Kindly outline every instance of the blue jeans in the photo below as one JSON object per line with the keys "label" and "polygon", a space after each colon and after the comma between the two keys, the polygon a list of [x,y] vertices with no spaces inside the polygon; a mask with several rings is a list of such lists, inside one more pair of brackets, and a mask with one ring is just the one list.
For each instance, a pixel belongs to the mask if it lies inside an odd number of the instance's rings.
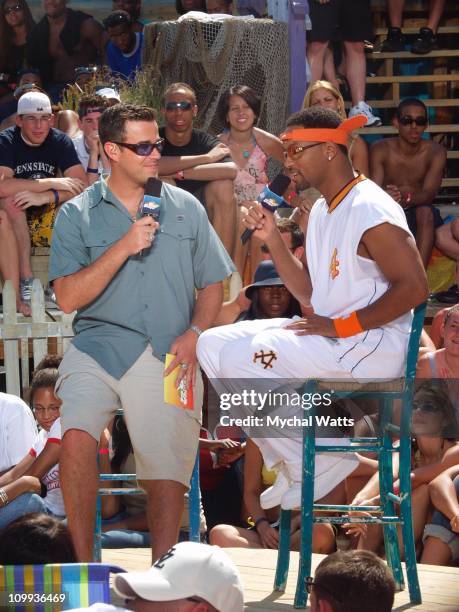
{"label": "blue jeans", "polygon": [[41,512],[48,513],[43,499],[39,495],[30,493],[24,493],[16,498],[0,509],[0,529],[4,528],[13,521],[18,518],[27,514],[35,512]]}

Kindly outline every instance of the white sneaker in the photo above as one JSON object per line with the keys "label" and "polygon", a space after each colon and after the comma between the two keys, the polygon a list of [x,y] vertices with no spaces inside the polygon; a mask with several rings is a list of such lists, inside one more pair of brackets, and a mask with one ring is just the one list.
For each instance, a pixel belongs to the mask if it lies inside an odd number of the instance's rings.
{"label": "white sneaker", "polygon": [[282,471],[279,471],[273,485],[260,494],[260,504],[263,509],[269,509],[280,505],[283,496],[288,490],[290,486],[290,482],[289,481]]}
{"label": "white sneaker", "polygon": [[357,105],[352,107],[349,112],[349,118],[359,115],[364,115],[367,119],[367,123],[365,127],[376,127],[382,125],[382,121],[379,116],[374,115],[371,107],[363,101],[360,101]]}

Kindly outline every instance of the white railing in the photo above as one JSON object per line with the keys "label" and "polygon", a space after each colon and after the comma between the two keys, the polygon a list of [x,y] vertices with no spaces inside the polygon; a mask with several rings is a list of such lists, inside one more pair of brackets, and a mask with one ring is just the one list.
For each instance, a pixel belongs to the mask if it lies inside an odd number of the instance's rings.
{"label": "white railing", "polygon": [[[43,288],[39,279],[33,281],[31,305],[32,309],[31,317],[18,316],[16,308],[16,297],[14,288],[11,281],[6,281],[3,287],[3,321],[0,317],[0,339],[3,343],[7,393],[22,396],[21,392],[28,387],[30,380],[29,358],[33,358],[33,368],[48,352],[48,338],[57,338],[57,354],[63,354],[74,334],[72,328],[73,313],[67,315],[56,309],[51,313],[45,309],[45,298]],[[32,354],[29,354],[29,340],[32,340]]]}

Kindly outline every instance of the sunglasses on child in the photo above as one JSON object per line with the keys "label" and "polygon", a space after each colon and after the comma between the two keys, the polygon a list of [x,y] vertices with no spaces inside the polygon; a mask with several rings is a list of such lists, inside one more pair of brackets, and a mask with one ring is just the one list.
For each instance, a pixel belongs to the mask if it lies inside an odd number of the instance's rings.
{"label": "sunglasses on child", "polygon": [[118,145],[118,146],[126,148],[132,151],[137,155],[141,156],[146,157],[150,155],[154,149],[157,149],[160,154],[163,150],[165,139],[161,138],[156,141],[152,143],[150,142],[143,142],[135,144],[129,143],[120,142],[112,141],[113,143]]}
{"label": "sunglasses on child", "polygon": [[177,110],[179,109],[183,111],[187,111],[191,109],[193,105],[192,104],[191,102],[187,101],[182,101],[178,102],[166,102],[165,107],[166,111],[172,111]]}
{"label": "sunglasses on child", "polygon": [[408,115],[405,115],[398,118],[400,124],[404,126],[406,126],[410,125],[414,123],[418,126],[422,127],[427,125],[428,122],[427,117],[412,117]]}

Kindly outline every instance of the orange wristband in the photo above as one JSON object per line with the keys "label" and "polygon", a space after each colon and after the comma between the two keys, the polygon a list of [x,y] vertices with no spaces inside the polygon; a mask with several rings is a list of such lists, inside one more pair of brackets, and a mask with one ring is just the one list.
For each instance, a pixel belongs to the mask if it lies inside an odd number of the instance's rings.
{"label": "orange wristband", "polygon": [[346,317],[336,318],[338,319],[333,319],[334,326],[338,337],[342,338],[349,337],[355,335],[364,331],[364,330],[359,321],[355,311]]}

